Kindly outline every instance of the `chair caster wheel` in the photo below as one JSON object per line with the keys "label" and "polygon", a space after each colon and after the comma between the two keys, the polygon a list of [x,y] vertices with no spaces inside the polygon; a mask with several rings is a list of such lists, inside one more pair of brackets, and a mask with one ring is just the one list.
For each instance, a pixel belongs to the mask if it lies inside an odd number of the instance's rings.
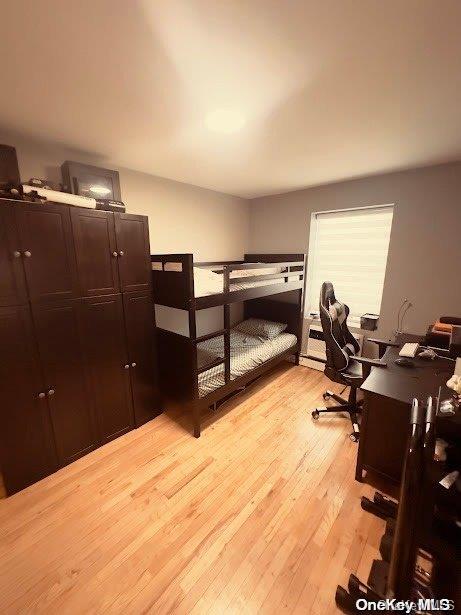
{"label": "chair caster wheel", "polygon": [[318,410],[313,410],[315,411],[312,411],[311,415],[314,420],[318,420],[319,418],[319,414]]}
{"label": "chair caster wheel", "polygon": [[323,398],[326,402],[327,401],[331,398],[331,396],[328,392],[324,392],[326,393],[323,393]]}
{"label": "chair caster wheel", "polygon": [[359,433],[355,432],[352,432],[349,436],[350,440],[354,442],[358,442],[359,440]]}
{"label": "chair caster wheel", "polygon": [[360,590],[360,585],[361,587],[360,581],[355,575],[351,574],[349,578],[348,585],[348,590],[351,595],[354,594],[358,593]]}

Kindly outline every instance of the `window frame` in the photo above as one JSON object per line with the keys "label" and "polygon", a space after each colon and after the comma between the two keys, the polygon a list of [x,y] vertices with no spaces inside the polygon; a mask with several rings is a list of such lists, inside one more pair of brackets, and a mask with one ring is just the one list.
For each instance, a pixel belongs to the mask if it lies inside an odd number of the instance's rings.
{"label": "window frame", "polygon": [[[379,204],[364,206],[356,206],[315,211],[311,213],[309,233],[307,268],[305,279],[304,294],[305,298],[304,305],[304,318],[313,318],[312,313],[318,314],[318,305],[314,306],[310,305],[311,299],[310,289],[312,285],[315,263],[314,247],[316,243],[316,239],[317,225],[316,221],[318,216],[337,213],[344,213],[350,211],[357,211],[383,209],[384,208],[393,208],[393,218],[389,237],[388,252],[387,258],[389,258],[389,253],[392,229],[396,207],[396,203],[388,203],[384,204]],[[354,324],[360,324],[360,315],[351,313],[348,320]],[[387,270],[387,262],[386,264],[385,277]],[[385,278],[384,276],[383,287],[384,292],[384,286]],[[382,295],[381,297],[381,303],[382,305]],[[382,306],[380,305],[380,312]]]}

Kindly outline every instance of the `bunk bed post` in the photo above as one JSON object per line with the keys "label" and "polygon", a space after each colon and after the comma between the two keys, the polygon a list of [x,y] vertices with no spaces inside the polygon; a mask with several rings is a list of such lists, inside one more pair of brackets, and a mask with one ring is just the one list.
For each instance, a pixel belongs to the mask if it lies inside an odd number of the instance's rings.
{"label": "bunk bed post", "polygon": [[[224,327],[225,331],[224,336],[224,375],[226,385],[230,380],[230,307],[230,303],[223,304],[224,322]],[[223,287],[224,293],[228,293],[230,286],[230,272],[228,266],[224,266],[223,271]]]}
{"label": "bunk bed post", "polygon": [[193,426],[193,434],[195,438],[200,438],[201,434],[201,411],[198,400],[194,400],[192,404]]}
{"label": "bunk bed post", "polygon": [[224,326],[225,330],[224,337],[224,367],[225,383],[230,382],[230,325],[230,305],[226,303],[223,307],[224,311]]}
{"label": "bunk bed post", "polygon": [[199,396],[198,383],[197,350],[196,341],[197,335],[195,294],[194,283],[193,254],[186,254],[187,258],[186,262],[188,277],[187,282],[188,286],[189,308],[188,313],[189,335],[190,341],[192,348],[194,370],[193,379],[193,396],[192,405],[193,431],[194,437],[199,438],[201,434],[201,412]]}
{"label": "bunk bed post", "polygon": [[196,327],[196,313],[195,298],[194,281],[193,258],[193,254],[186,254],[187,259],[186,262],[188,278],[187,282],[188,288],[189,310],[188,309],[189,317],[189,337],[195,340],[197,334]]}
{"label": "bunk bed post", "polygon": [[303,259],[304,263],[303,269],[298,278],[303,281],[303,287],[299,291],[299,307],[300,311],[299,316],[299,327],[297,336],[299,341],[298,344],[298,350],[295,356],[295,364],[300,366],[300,360],[302,349],[303,341],[304,319],[305,304],[306,288],[307,276],[306,278],[307,268],[307,264],[308,256],[306,252]]}

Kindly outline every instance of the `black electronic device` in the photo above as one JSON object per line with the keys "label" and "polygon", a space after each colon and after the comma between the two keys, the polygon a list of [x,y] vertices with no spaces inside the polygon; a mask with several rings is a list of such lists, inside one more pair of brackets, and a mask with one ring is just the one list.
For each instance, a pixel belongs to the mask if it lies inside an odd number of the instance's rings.
{"label": "black electronic device", "polygon": [[125,205],[123,202],[111,199],[96,199],[96,209],[99,210],[109,211],[116,212],[125,213],[126,209]]}
{"label": "black electronic device", "polygon": [[11,185],[16,186],[20,184],[20,177],[17,157],[15,148],[11,146],[0,144],[0,186],[9,186]]}
{"label": "black electronic device", "polygon": [[415,367],[415,363],[411,360],[405,357],[402,357],[395,360],[394,363],[402,367],[411,368]]}

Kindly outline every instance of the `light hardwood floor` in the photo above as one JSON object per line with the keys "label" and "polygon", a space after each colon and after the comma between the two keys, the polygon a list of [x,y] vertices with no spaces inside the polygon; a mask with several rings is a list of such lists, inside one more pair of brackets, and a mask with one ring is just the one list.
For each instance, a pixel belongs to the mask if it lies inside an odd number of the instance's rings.
{"label": "light hardwood floor", "polygon": [[345,582],[351,571],[366,579],[382,530],[382,523],[360,509],[360,495],[371,493],[371,488],[353,481],[357,445],[349,441],[350,423],[345,419],[326,417],[312,423],[309,410],[322,403],[321,393],[333,385],[319,372],[286,364],[218,411],[203,429],[201,440],[193,439],[183,418],[167,414],[111,443],[18,494],[0,502],[0,613],[146,613],[253,613],[336,613],[334,598],[337,582]]}

